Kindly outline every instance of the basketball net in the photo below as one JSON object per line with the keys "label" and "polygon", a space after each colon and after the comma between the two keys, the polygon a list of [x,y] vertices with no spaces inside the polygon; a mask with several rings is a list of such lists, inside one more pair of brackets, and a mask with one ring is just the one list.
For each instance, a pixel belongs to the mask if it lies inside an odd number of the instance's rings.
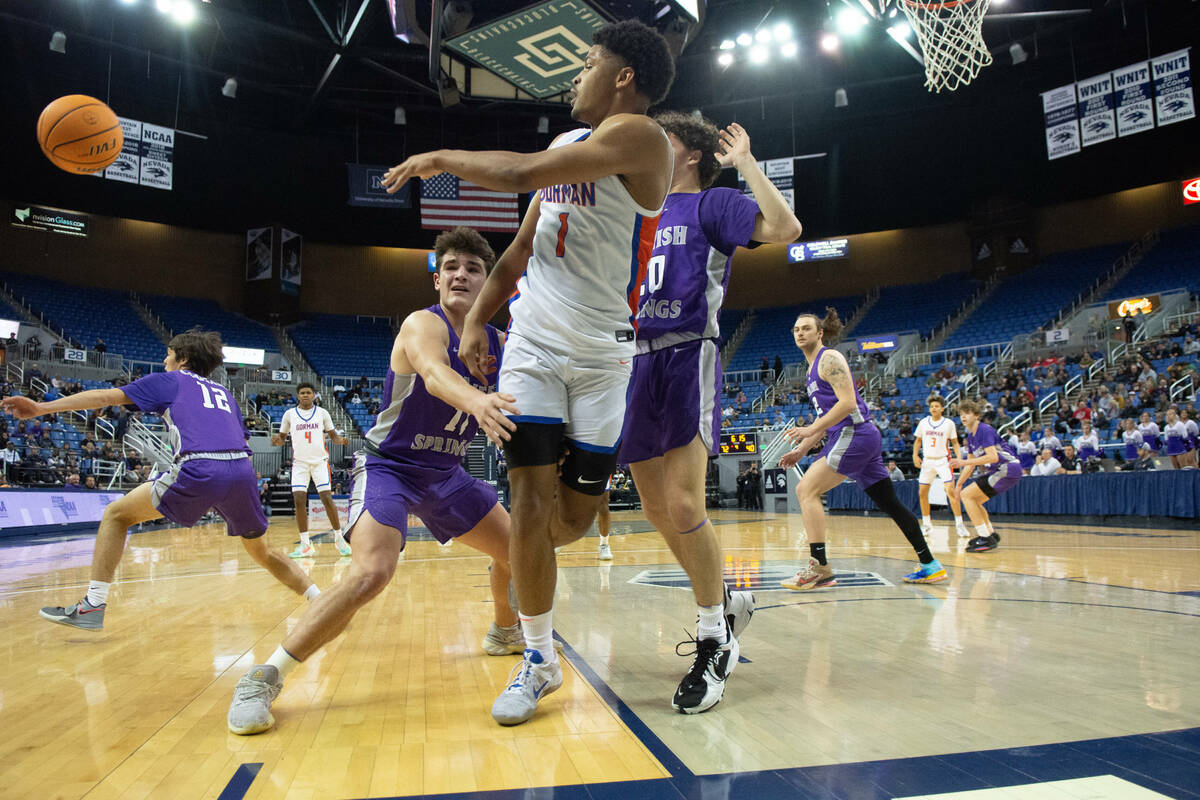
{"label": "basketball net", "polygon": [[990,65],[993,59],[983,39],[981,30],[982,20],[988,8],[989,0],[949,0],[945,2],[926,2],[922,0],[903,0],[900,4],[916,35],[924,57],[927,89],[938,92],[944,89],[953,91],[971,82],[983,67]]}

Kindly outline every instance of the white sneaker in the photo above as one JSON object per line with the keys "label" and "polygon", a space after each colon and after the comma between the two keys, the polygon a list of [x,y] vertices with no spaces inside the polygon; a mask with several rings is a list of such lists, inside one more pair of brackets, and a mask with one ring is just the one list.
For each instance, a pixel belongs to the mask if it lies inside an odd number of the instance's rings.
{"label": "white sneaker", "polygon": [[490,627],[482,642],[482,649],[489,655],[498,656],[522,653],[526,647],[521,627],[519,623],[507,628],[498,626],[494,621]]}
{"label": "white sneaker", "polygon": [[271,705],[282,689],[282,683],[277,668],[269,664],[254,666],[248,674],[242,677],[236,685],[234,695],[227,717],[227,724],[230,732],[240,735],[251,735],[269,730],[274,724],[274,718],[270,711]]}
{"label": "white sneaker", "polygon": [[925,535],[930,535],[933,531],[932,524],[922,522],[921,527],[922,533]]}
{"label": "white sneaker", "polygon": [[609,544],[604,543],[599,545],[598,552],[598,559],[605,561],[610,561],[614,558],[611,550]]}
{"label": "white sneaker", "polygon": [[540,652],[526,648],[523,661],[514,669],[507,687],[494,702],[491,713],[497,723],[508,726],[524,723],[534,715],[539,700],[562,686],[563,680],[560,662],[556,659],[553,663],[546,664]]}
{"label": "white sneaker", "polygon": [[956,528],[957,534],[959,538],[970,538],[971,534],[965,525],[966,524],[959,523]]}

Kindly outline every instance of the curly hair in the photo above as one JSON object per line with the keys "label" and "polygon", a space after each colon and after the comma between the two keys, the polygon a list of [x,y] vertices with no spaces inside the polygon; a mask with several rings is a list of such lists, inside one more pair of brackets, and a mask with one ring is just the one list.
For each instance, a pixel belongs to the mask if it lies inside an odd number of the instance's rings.
{"label": "curly hair", "polygon": [[168,342],[167,347],[174,352],[176,360],[186,364],[187,370],[202,377],[207,377],[223,363],[222,339],[219,333],[214,331],[204,331],[196,326],[184,333],[177,334]]}
{"label": "curly hair", "polygon": [[494,250],[483,236],[472,228],[459,226],[451,230],[442,232],[436,239],[434,244],[436,264],[439,272],[441,271],[442,259],[446,252],[451,251],[477,256],[484,262],[485,270],[489,272],[497,259]]}
{"label": "curly hair", "polygon": [[620,58],[633,69],[636,91],[649,100],[652,106],[666,97],[674,78],[675,68],[666,40],[654,29],[635,19],[628,19],[606,25],[593,34],[593,44],[599,45]]}
{"label": "curly hair", "polygon": [[678,138],[689,151],[699,151],[701,155],[698,167],[698,173],[701,189],[707,189],[715,182],[721,170],[721,166],[715,155],[720,145],[719,130],[713,122],[701,116],[675,111],[667,111],[653,117],[666,132]]}

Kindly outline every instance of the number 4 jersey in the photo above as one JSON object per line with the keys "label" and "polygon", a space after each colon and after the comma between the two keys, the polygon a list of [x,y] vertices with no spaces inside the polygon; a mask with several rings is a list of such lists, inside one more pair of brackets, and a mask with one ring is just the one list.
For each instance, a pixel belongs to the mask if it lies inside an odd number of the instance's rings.
{"label": "number 4 jersey", "polygon": [[284,412],[279,431],[285,435],[290,434],[293,451],[293,460],[308,462],[318,462],[328,458],[328,452],[325,446],[325,433],[334,430],[332,419],[326,410],[316,405],[306,411],[295,406]]}
{"label": "number 4 jersey", "polygon": [[[429,394],[419,373],[396,374],[389,368],[384,384],[383,409],[366,435],[366,449],[371,453],[395,461],[425,467],[450,467],[460,463],[479,426],[474,417]],[[448,354],[451,367],[474,387],[486,391],[494,389],[501,356],[499,332],[488,324],[489,354],[495,359],[493,372],[489,373],[489,385],[485,388],[471,375],[458,357],[459,337],[447,319],[440,305],[433,305],[425,310],[438,316],[446,325],[449,337]]]}
{"label": "number 4 jersey", "polygon": [[161,413],[178,442],[177,455],[203,452],[248,451],[243,420],[240,408],[225,386],[185,370],[151,374],[121,388],[130,401],[144,412]]}

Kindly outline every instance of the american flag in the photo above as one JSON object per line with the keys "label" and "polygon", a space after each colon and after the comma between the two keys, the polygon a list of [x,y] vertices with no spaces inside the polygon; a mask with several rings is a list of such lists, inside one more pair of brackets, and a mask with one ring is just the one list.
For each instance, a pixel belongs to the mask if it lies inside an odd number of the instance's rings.
{"label": "american flag", "polygon": [[491,191],[448,173],[442,173],[430,179],[421,181],[421,224],[423,228],[441,230],[460,225],[468,226],[483,231],[517,232],[519,225],[517,194]]}

